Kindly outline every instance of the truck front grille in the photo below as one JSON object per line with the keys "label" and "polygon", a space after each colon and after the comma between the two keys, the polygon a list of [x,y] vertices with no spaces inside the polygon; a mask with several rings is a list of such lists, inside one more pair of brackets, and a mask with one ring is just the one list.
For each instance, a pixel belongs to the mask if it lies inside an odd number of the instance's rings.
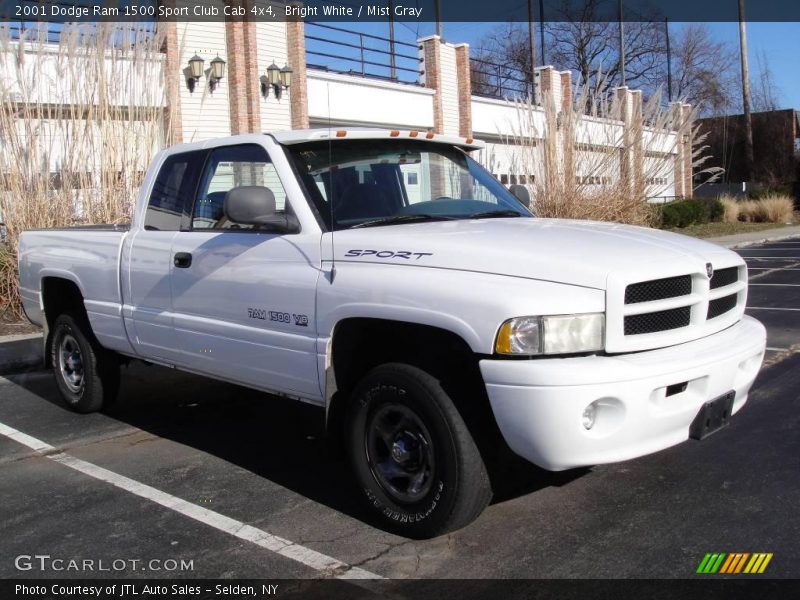
{"label": "truck front grille", "polygon": [[739,277],[739,267],[731,267],[729,268],[721,269],[715,272],[714,273],[710,281],[710,289],[715,289],[729,285],[730,285],[738,281]]}
{"label": "truck front grille", "polygon": [[624,331],[625,335],[638,335],[676,329],[689,326],[691,318],[691,307],[687,306],[673,309],[641,314],[625,316],[624,321]]}
{"label": "truck front grille", "polygon": [[620,303],[607,319],[607,347],[613,351],[661,347],[665,344],[674,344],[713,332],[732,323],[741,314],[747,290],[744,266],[722,267],[715,271],[709,280],[705,263],[700,263],[696,272],[672,274],[668,277],[636,281],[621,277],[615,281],[612,276],[610,285],[613,290],[608,300]]}
{"label": "truck front grille", "polygon": [[733,295],[726,296],[712,300],[709,303],[707,313],[707,320],[713,319],[726,313],[734,309],[737,304],[737,294],[731,294]]}
{"label": "truck front grille", "polygon": [[692,280],[691,275],[673,277],[653,280],[627,285],[625,293],[625,304],[633,304],[677,297],[690,294],[692,290]]}

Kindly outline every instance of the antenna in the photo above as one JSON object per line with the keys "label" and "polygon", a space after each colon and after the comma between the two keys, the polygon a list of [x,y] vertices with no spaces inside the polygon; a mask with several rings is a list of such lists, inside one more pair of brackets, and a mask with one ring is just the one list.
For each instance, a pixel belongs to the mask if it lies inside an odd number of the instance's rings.
{"label": "antenna", "polygon": [[330,283],[332,284],[335,278],[336,273],[335,260],[334,233],[335,226],[334,215],[334,181],[332,165],[332,133],[331,122],[330,99],[330,83],[326,81],[328,122],[329,169],[328,172],[329,188],[330,192],[329,197],[330,225],[331,261]]}

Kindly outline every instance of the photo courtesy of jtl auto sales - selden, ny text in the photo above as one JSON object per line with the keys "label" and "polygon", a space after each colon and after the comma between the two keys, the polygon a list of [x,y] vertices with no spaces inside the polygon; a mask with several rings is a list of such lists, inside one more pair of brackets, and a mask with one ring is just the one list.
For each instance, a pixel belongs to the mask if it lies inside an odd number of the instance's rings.
{"label": "photo courtesy of jtl auto sales - selden, ny text", "polygon": [[800,2],[789,0],[0,0],[0,600],[617,600],[789,600],[800,595]]}

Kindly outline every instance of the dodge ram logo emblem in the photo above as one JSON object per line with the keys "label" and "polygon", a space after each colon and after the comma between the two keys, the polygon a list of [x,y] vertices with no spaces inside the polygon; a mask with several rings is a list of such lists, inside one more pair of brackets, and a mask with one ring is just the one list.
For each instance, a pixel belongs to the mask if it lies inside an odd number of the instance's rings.
{"label": "dodge ram logo emblem", "polygon": [[706,263],[706,272],[709,279],[711,279],[713,275],[714,271],[713,266],[711,263]]}

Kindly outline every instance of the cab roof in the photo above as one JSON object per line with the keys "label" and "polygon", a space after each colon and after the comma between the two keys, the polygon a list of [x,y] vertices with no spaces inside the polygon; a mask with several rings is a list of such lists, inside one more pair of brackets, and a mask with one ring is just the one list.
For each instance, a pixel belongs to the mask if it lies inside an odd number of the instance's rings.
{"label": "cab roof", "polygon": [[289,145],[324,140],[365,140],[408,139],[453,145],[466,150],[475,150],[486,147],[482,141],[455,136],[415,130],[395,130],[372,128],[358,128],[327,127],[323,128],[302,129],[274,132],[269,133],[279,144]]}

